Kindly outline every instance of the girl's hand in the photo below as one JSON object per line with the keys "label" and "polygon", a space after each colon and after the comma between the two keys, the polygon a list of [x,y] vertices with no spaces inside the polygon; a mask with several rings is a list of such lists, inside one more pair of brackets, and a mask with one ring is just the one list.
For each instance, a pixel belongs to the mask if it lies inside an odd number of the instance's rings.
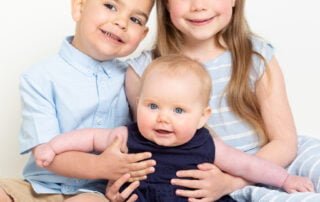
{"label": "girl's hand", "polygon": [[101,176],[97,176],[97,179],[101,179],[116,180],[120,178],[123,174],[129,173],[131,177],[130,176],[129,182],[146,179],[147,175],[155,171],[154,166],[157,163],[151,159],[151,153],[147,152],[134,154],[129,154],[121,152],[122,138],[116,138],[114,142],[108,147],[107,147],[105,151],[99,155],[97,155],[97,159],[95,161],[97,164],[97,172]]}
{"label": "girl's hand", "polygon": [[311,180],[305,177],[290,175],[286,178],[286,179],[282,187],[285,191],[289,193],[300,192],[315,192],[313,184]]}
{"label": "girl's hand", "polygon": [[224,173],[218,168],[214,165],[209,163],[199,164],[198,167],[199,170],[186,170],[177,172],[177,176],[183,178],[187,177],[188,178],[195,178],[191,180],[181,179],[172,179],[170,184],[181,186],[188,188],[195,189],[193,190],[184,190],[180,189],[176,190],[176,194],[180,196],[187,197],[189,201],[215,201],[223,196],[232,192],[231,184],[232,176]]}
{"label": "girl's hand", "polygon": [[132,182],[128,187],[121,192],[120,191],[121,186],[128,182],[130,178],[130,174],[126,174],[122,176],[117,180],[115,181],[109,181],[106,192],[106,196],[110,201],[111,202],[123,202],[121,201],[133,202],[137,200],[138,198],[139,197],[135,194],[132,194],[135,189],[139,186],[139,181]]}

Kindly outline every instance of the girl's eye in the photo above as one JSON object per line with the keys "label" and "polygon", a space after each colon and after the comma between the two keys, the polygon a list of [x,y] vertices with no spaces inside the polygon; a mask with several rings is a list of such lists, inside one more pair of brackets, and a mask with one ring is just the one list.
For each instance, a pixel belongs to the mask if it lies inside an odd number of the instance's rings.
{"label": "girl's eye", "polygon": [[109,3],[107,3],[103,5],[110,10],[115,11],[116,11],[116,7],[113,5]]}
{"label": "girl's eye", "polygon": [[175,108],[174,111],[174,112],[178,114],[181,114],[185,111],[183,109],[178,107],[179,108]]}
{"label": "girl's eye", "polygon": [[142,21],[139,19],[135,17],[131,17],[130,20],[134,23],[139,25],[143,25]]}
{"label": "girl's eye", "polygon": [[158,107],[156,104],[152,103],[150,105],[149,103],[149,108],[152,109],[157,109]]}

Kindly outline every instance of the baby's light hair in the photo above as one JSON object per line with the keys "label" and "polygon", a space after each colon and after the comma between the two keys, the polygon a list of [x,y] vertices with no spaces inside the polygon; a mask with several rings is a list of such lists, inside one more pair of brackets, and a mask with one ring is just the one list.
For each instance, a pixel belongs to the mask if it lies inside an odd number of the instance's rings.
{"label": "baby's light hair", "polygon": [[143,87],[145,79],[149,73],[156,70],[164,74],[168,75],[168,77],[182,77],[187,74],[189,75],[191,74],[197,77],[201,86],[201,90],[200,94],[203,99],[205,106],[208,106],[209,104],[212,88],[212,81],[210,76],[205,67],[201,63],[186,56],[177,54],[168,55],[159,57],[152,61],[146,69],[143,74],[141,78],[141,88]]}

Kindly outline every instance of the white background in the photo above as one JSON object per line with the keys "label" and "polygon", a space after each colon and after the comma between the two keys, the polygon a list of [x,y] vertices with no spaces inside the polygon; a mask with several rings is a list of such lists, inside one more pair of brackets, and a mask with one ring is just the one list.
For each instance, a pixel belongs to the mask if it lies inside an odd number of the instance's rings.
{"label": "white background", "polygon": [[[35,0],[31,1],[5,1],[1,4],[0,11],[0,87],[1,104],[0,109],[0,177],[19,177],[26,158],[19,156],[18,143],[18,133],[21,120],[20,115],[20,100],[18,88],[19,74],[29,66],[41,59],[57,52],[64,37],[73,33],[74,25],[70,13],[70,1],[65,0],[54,1]],[[275,48],[277,57],[283,70],[286,80],[288,93],[297,128],[299,133],[320,138],[320,126],[319,122],[320,110],[320,92],[316,89],[320,89],[320,14],[319,10],[320,4],[318,0],[247,0],[247,18],[254,32],[262,36],[271,42]],[[155,21],[151,19],[149,24],[151,31],[146,39],[135,54],[152,43],[154,36]]]}

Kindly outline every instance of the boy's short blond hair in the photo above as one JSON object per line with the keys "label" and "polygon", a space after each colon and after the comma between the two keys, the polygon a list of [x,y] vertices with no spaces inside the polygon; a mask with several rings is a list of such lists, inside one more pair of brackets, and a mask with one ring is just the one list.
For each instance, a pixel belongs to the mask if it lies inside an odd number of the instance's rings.
{"label": "boy's short blond hair", "polygon": [[212,82],[211,77],[205,67],[199,62],[186,56],[177,54],[171,54],[173,55],[162,56],[157,58],[150,63],[144,72],[141,78],[141,88],[143,85],[145,79],[151,71],[155,70],[159,70],[169,76],[177,76],[182,77],[187,74],[192,74],[198,78],[201,84],[201,90],[200,94],[202,98],[203,97],[205,105],[208,107],[211,94],[212,86]]}

